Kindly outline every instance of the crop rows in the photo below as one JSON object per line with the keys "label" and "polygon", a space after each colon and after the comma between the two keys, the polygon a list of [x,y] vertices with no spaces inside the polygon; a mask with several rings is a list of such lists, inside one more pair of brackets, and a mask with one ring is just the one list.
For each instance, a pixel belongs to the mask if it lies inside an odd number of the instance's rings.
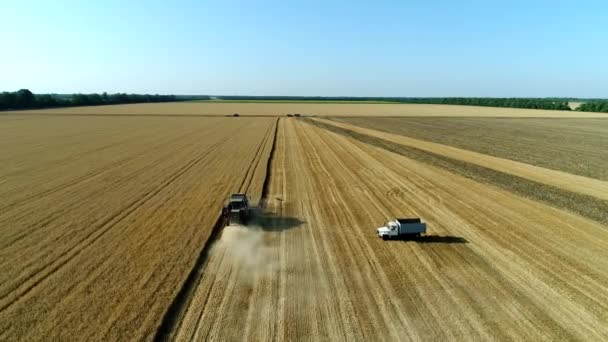
{"label": "crop rows", "polygon": [[[13,145],[11,160],[27,161],[2,169],[0,191],[6,200],[0,214],[1,236],[0,335],[4,339],[64,339],[69,338],[140,339],[152,336],[207,238],[227,195],[238,190],[244,180],[261,188],[264,176],[274,119],[245,119],[227,125],[229,119],[165,119],[135,120],[131,118],[64,118],[64,131],[43,133],[51,136],[49,150],[29,146],[28,135],[16,135],[6,143]],[[40,120],[19,120],[20,129],[40,132]],[[78,148],[56,141],[61,139],[83,142]],[[108,125],[119,131],[115,135],[104,131]],[[18,145],[24,145],[22,160],[18,158]],[[22,184],[22,179],[31,179],[29,184]],[[79,125],[89,127],[82,132]]]}
{"label": "crop rows", "polygon": [[[281,120],[271,172],[267,215],[280,217],[255,227],[227,227],[212,250],[204,273],[187,312],[174,335],[176,340],[241,339],[271,340],[278,339],[347,339],[351,340],[398,339],[568,339],[601,340],[608,336],[605,314],[608,304],[608,255],[604,252],[608,246],[608,229],[603,225],[493,187],[297,120]],[[393,215],[421,216],[429,225],[429,235],[417,241],[383,241],[374,236],[374,228]]]}
{"label": "crop rows", "polygon": [[605,161],[608,160],[608,115],[604,119],[596,118],[558,118],[550,119],[528,118],[431,118],[427,117],[397,118],[334,118],[338,121],[413,138],[442,144],[551,169],[602,180],[608,180],[608,167]]}
{"label": "crop rows", "polygon": [[[592,151],[604,147],[602,119],[360,118],[275,118],[286,113],[358,115],[440,115],[500,116],[558,115],[539,111],[447,106],[405,105],[167,103],[32,111],[0,115],[0,334],[0,340],[322,340],[514,340],[608,340],[608,230],[606,224],[607,186],[602,165]],[[375,236],[375,228],[394,216],[421,217],[428,225],[427,235],[415,240],[383,241]],[[223,226],[219,215],[229,193],[246,192],[257,207],[248,226]],[[240,111],[245,117],[212,117]],[[479,134],[484,128],[497,134]]]}

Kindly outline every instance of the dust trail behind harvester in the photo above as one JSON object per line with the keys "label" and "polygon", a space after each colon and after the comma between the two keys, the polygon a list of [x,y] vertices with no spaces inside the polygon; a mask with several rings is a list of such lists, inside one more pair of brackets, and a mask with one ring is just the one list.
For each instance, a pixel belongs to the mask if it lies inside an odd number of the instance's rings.
{"label": "dust trail behind harvester", "polygon": [[213,247],[213,251],[217,251],[222,250],[224,254],[224,259],[233,265],[233,267],[239,270],[239,275],[243,280],[253,282],[257,275],[269,272],[274,272],[279,270],[279,265],[278,260],[272,252],[276,250],[270,243],[266,241],[264,232],[260,227],[254,226],[231,225],[224,228],[220,238]]}

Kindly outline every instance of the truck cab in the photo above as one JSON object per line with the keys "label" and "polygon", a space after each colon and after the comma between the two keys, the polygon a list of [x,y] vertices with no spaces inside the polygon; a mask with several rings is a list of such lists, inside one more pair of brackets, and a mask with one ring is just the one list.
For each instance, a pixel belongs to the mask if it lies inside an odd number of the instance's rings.
{"label": "truck cab", "polygon": [[385,222],[384,226],[377,228],[377,232],[379,237],[385,239],[385,240],[394,237],[398,236],[398,229],[397,225],[395,221],[388,221],[386,222]]}

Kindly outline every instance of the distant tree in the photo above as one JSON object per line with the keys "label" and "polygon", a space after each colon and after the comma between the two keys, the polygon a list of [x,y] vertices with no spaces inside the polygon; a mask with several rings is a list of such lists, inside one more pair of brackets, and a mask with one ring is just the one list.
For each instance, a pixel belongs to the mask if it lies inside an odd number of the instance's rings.
{"label": "distant tree", "polygon": [[24,108],[29,107],[33,107],[36,103],[34,94],[29,90],[27,89],[21,89],[16,92],[15,103],[18,106]]}
{"label": "distant tree", "polygon": [[56,106],[58,103],[55,98],[50,95],[46,94],[44,95],[40,95],[36,96],[36,103],[37,107],[49,107]]}
{"label": "distant tree", "polygon": [[88,96],[88,100],[90,105],[98,105],[103,103],[101,95],[95,93],[93,94],[89,94]]}
{"label": "distant tree", "polygon": [[15,93],[3,92],[1,93],[0,94],[0,109],[7,109],[13,107],[15,103]]}
{"label": "distant tree", "polygon": [[73,95],[71,99],[71,105],[76,106],[85,106],[89,104],[89,100],[87,95],[78,93],[79,94],[73,94]]}

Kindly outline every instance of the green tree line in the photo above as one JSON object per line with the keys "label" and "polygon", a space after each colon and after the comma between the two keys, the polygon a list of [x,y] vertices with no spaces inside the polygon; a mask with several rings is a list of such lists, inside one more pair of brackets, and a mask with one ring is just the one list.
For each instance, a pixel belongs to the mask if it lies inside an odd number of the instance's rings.
{"label": "green tree line", "polygon": [[456,97],[309,97],[287,96],[219,96],[216,98],[224,100],[253,100],[298,101],[371,101],[401,103],[426,104],[439,104],[462,105],[500,107],[540,109],[561,110],[571,110],[566,99],[542,98],[478,98]]}
{"label": "green tree line", "polygon": [[[401,103],[465,105],[499,107],[562,110],[571,110],[568,104],[569,100],[585,102],[575,110],[580,111],[608,112],[608,100],[595,99],[543,98],[478,98],[456,97],[323,97],[315,96],[311,97],[295,96],[217,96],[213,98],[224,100],[269,100],[302,101],[371,101]],[[159,102],[180,101],[196,99],[211,99],[206,95],[148,95],[119,93],[113,94],[104,93],[98,94],[48,95],[36,95],[25,88],[15,92],[0,92],[0,110],[15,109],[79,106],[152,102]]]}
{"label": "green tree line", "polygon": [[109,94],[105,92],[101,94],[74,94],[70,96],[60,96],[44,94],[45,95],[36,95],[27,89],[22,89],[15,92],[4,92],[0,93],[0,110],[15,109],[42,108],[52,107],[83,106],[113,104],[139,103],[146,102],[165,102],[176,101],[175,95],[155,95],[127,94],[123,93]]}
{"label": "green tree line", "polygon": [[589,102],[583,103],[578,107],[576,109],[577,111],[592,112],[603,112],[608,113],[608,100],[596,100]]}
{"label": "green tree line", "polygon": [[557,110],[572,110],[568,105],[568,101],[538,98],[469,98],[457,97],[453,98],[414,98],[406,99],[399,102],[409,103],[432,104],[468,105],[473,106],[503,107],[516,108],[538,109]]}

